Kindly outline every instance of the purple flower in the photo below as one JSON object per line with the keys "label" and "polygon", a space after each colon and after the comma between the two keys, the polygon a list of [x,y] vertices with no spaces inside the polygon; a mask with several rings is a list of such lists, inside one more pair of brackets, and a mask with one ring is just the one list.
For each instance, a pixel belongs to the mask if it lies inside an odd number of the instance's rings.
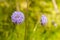
{"label": "purple flower", "polygon": [[44,25],[48,22],[46,21],[48,21],[46,16],[44,15],[42,15],[41,20],[41,24]]}
{"label": "purple flower", "polygon": [[23,22],[24,20],[24,14],[22,12],[17,11],[13,12],[13,13],[11,17],[13,23],[17,23],[18,24]]}

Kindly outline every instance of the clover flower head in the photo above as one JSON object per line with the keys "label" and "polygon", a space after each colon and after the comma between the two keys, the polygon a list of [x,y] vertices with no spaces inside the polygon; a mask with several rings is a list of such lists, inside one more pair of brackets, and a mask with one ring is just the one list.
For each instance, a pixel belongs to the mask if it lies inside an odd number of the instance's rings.
{"label": "clover flower head", "polygon": [[53,21],[52,19],[52,25],[56,24],[55,23],[54,19]]}
{"label": "clover flower head", "polygon": [[54,25],[54,27],[57,27],[57,23],[53,20],[52,21],[52,25]]}
{"label": "clover flower head", "polygon": [[24,14],[22,12],[17,11],[13,12],[13,13],[11,17],[13,23],[17,23],[18,24],[23,22],[24,20]]}
{"label": "clover flower head", "polygon": [[57,24],[55,22],[54,26],[57,27]]}

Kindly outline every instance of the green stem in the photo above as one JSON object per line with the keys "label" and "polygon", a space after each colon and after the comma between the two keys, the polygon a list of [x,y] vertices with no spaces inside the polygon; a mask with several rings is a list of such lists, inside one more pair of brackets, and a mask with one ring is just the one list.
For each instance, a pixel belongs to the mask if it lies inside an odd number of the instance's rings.
{"label": "green stem", "polygon": [[[27,5],[27,11],[26,9],[27,14],[26,12],[25,17],[26,20],[27,19],[26,21],[25,19],[25,32],[24,40],[29,40],[29,34],[28,36],[29,32],[28,34],[29,30],[28,27],[29,29],[28,21],[28,4]],[[26,0],[27,3],[29,2],[30,1]]]}
{"label": "green stem", "polygon": [[35,32],[39,23],[40,23],[40,16],[36,24],[34,30],[33,28],[33,32]]}
{"label": "green stem", "polygon": [[19,9],[20,5],[19,7],[19,2],[20,1],[16,0],[16,10],[19,11],[20,11]]}

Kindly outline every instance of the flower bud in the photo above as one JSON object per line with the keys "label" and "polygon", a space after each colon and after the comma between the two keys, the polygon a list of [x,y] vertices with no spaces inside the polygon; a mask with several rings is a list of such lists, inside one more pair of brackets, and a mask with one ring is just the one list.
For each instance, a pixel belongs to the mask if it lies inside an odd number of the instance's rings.
{"label": "flower bud", "polygon": [[44,15],[42,15],[41,20],[41,25],[45,25],[47,22],[48,21],[46,16]]}

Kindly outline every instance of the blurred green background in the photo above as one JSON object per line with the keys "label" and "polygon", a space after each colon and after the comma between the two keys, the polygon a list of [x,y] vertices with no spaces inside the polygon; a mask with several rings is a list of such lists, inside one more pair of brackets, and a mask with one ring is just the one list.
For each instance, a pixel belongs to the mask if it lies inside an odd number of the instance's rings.
{"label": "blurred green background", "polygon": [[[52,0],[0,0],[0,40],[60,40],[60,12],[58,13],[56,13],[56,12],[53,5]],[[24,13],[25,17],[25,21],[23,23],[19,24],[13,24],[11,20],[11,16],[13,12],[17,10],[16,7],[17,7],[16,4],[19,3],[18,7],[19,5],[19,10]],[[43,27],[40,23],[40,19],[42,14],[45,14],[47,16],[48,20],[48,21],[47,25]],[[60,9],[60,0],[55,0],[58,8],[59,11]],[[52,23],[52,19],[53,20],[56,22],[57,26],[52,25],[51,21]],[[36,29],[34,32],[34,28],[36,27]]]}

